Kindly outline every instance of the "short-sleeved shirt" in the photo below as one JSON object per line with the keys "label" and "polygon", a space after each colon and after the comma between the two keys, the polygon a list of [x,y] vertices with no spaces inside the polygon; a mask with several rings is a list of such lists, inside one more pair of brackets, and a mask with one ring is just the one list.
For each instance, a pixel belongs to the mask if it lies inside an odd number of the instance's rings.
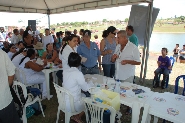
{"label": "short-sleeved shirt", "polygon": [[10,43],[17,44],[19,41],[19,39],[17,35],[13,34],[13,35],[10,40],[12,42]]}
{"label": "short-sleeved shirt", "polygon": [[77,49],[77,53],[83,57],[87,58],[87,61],[83,63],[82,63],[85,67],[90,68],[95,66],[96,64],[97,66],[97,62],[99,55],[100,57],[100,51],[96,43],[95,42],[91,42],[90,40],[90,49],[88,48],[84,42],[83,42],[79,45]]}
{"label": "short-sleeved shirt", "polygon": [[182,54],[180,53],[185,51],[184,49],[182,49],[179,51],[180,55],[181,56],[185,58],[185,54]]}
{"label": "short-sleeved shirt", "polygon": [[6,107],[11,103],[12,99],[13,99],[11,94],[8,80],[8,76],[11,76],[15,74],[15,67],[9,58],[7,54],[8,53],[6,53],[0,49],[0,62],[1,66],[0,75],[0,101],[1,99],[0,104],[0,110],[4,109]]}
{"label": "short-sleeved shirt", "polygon": [[169,57],[168,56],[164,57],[160,56],[158,57],[158,61],[162,62],[161,63],[159,67],[161,68],[168,69],[169,66],[171,66],[171,61]]}
{"label": "short-sleeved shirt", "polygon": [[129,37],[129,41],[136,45],[138,48],[138,38],[137,37],[134,33]]}
{"label": "short-sleeved shirt", "polygon": [[128,64],[122,65],[121,62],[123,60],[130,60],[138,62],[140,62],[140,55],[138,47],[137,47],[132,43],[129,41],[128,42],[122,51],[119,49],[121,49],[121,45],[119,43],[116,47],[115,53],[113,54],[116,54],[120,57],[118,58],[117,59],[115,64],[116,68],[115,75],[116,75],[116,79],[123,80],[125,80],[129,78],[130,77],[135,75],[135,65]]}

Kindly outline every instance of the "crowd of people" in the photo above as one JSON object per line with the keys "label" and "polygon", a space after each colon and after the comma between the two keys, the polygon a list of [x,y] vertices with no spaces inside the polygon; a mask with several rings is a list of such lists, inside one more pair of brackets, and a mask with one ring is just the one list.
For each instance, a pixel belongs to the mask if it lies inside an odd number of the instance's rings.
{"label": "crowd of people", "polygon": [[[140,53],[138,47],[138,39],[134,32],[134,28],[130,25],[124,30],[118,30],[113,26],[108,27],[107,30],[104,30],[102,36],[102,40],[100,41],[97,35],[94,36],[95,40],[91,42],[91,31],[82,29],[79,32],[79,36],[76,28],[73,32],[69,31],[61,32],[63,31],[55,32],[54,27],[50,30],[45,28],[45,36],[37,30],[33,32],[29,25],[26,30],[20,29],[21,30],[15,29],[13,31],[13,35],[11,32],[6,35],[2,32],[0,35],[0,42],[3,47],[0,51],[1,58],[0,63],[2,62],[5,71],[1,74],[6,75],[0,82],[5,85],[0,87],[0,90],[5,92],[0,93],[0,98],[4,100],[2,104],[4,105],[0,104],[0,114],[7,108],[9,107],[12,99],[8,90],[4,90],[4,86],[6,89],[10,85],[12,85],[13,80],[10,81],[8,77],[12,77],[15,73],[15,68],[18,68],[23,71],[26,77],[27,82],[32,84],[37,83],[41,83],[42,93],[42,98],[45,99],[47,95],[46,88],[46,82],[44,73],[41,71],[49,64],[47,63],[52,63],[59,66],[63,68],[63,70],[58,71],[56,75],[62,81],[62,85],[64,88],[69,90],[74,97],[75,111],[84,111],[84,106],[81,99],[81,92],[86,94],[88,90],[94,83],[86,83],[83,75],[88,74],[99,74],[103,67],[103,72],[104,76],[110,77],[118,79],[122,82],[129,82],[133,83],[135,78],[135,65],[141,65],[140,57]],[[166,79],[168,75],[171,68],[171,64],[167,55],[168,50],[164,47],[162,50],[162,56],[159,57],[158,62],[158,67],[155,73],[155,78],[156,80],[155,87],[159,87],[159,80],[157,77],[159,73],[164,72],[164,81],[161,86],[164,87]],[[81,117],[84,113],[82,112],[81,114],[73,116],[72,119],[79,123],[81,122]],[[180,59],[184,58],[185,52],[185,46],[183,46],[183,50],[180,51]],[[178,45],[174,50],[174,57],[178,54],[179,50]],[[70,110],[69,101],[70,100],[66,100],[66,104],[69,111]],[[37,59],[41,59],[43,63],[38,65]],[[5,119],[0,116],[0,121]],[[9,98],[6,97],[8,93]],[[14,111],[12,108],[10,111]],[[130,109],[128,108],[127,113]]]}

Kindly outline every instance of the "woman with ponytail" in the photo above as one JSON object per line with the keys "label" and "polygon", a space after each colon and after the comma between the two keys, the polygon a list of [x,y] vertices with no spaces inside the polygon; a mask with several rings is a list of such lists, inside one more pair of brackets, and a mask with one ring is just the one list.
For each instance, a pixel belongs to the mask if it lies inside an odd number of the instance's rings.
{"label": "woman with ponytail", "polygon": [[102,64],[104,75],[105,76],[110,77],[114,77],[115,71],[115,64],[111,62],[111,57],[113,54],[116,48],[117,43],[116,42],[115,38],[116,32],[116,28],[113,26],[109,26],[107,30],[103,31],[103,35],[102,36],[103,38],[100,44],[100,49],[102,57],[103,55],[102,60]]}
{"label": "woman with ponytail", "polygon": [[35,58],[36,54],[34,49],[28,49],[27,54],[24,58],[22,58],[19,64],[19,68],[22,70],[23,70],[24,74],[25,74],[27,83],[34,84],[38,84],[38,83],[42,84],[42,98],[45,99],[47,95],[46,86],[46,82],[44,73],[41,71],[43,70],[45,65],[47,64],[45,62],[44,65],[40,65],[36,64],[33,60]]}
{"label": "woman with ponytail", "polygon": [[60,61],[61,59],[62,61],[63,70],[64,69],[69,68],[68,61],[69,54],[72,52],[76,52],[76,47],[78,44],[78,37],[76,35],[72,34],[70,35],[66,38],[66,39],[68,43],[67,45],[67,43],[65,44],[64,45],[61,50],[59,54]]}

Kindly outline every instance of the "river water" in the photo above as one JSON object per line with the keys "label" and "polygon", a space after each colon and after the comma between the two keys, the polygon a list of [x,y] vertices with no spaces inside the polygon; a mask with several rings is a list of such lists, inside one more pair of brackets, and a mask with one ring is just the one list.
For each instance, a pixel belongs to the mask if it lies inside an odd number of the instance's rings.
{"label": "river water", "polygon": [[159,52],[162,50],[160,49],[164,47],[168,48],[170,54],[171,52],[172,54],[174,47],[175,49],[175,45],[178,44],[179,44],[180,49],[182,49],[182,48],[185,43],[185,33],[153,33],[151,37],[149,50],[155,52]]}

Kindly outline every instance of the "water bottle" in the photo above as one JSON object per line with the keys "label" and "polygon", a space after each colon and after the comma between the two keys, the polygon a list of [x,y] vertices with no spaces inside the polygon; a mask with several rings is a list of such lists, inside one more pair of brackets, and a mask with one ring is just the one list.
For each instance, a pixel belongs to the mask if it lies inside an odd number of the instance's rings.
{"label": "water bottle", "polygon": [[114,92],[116,92],[120,94],[120,80],[118,78],[116,81],[116,84]]}

